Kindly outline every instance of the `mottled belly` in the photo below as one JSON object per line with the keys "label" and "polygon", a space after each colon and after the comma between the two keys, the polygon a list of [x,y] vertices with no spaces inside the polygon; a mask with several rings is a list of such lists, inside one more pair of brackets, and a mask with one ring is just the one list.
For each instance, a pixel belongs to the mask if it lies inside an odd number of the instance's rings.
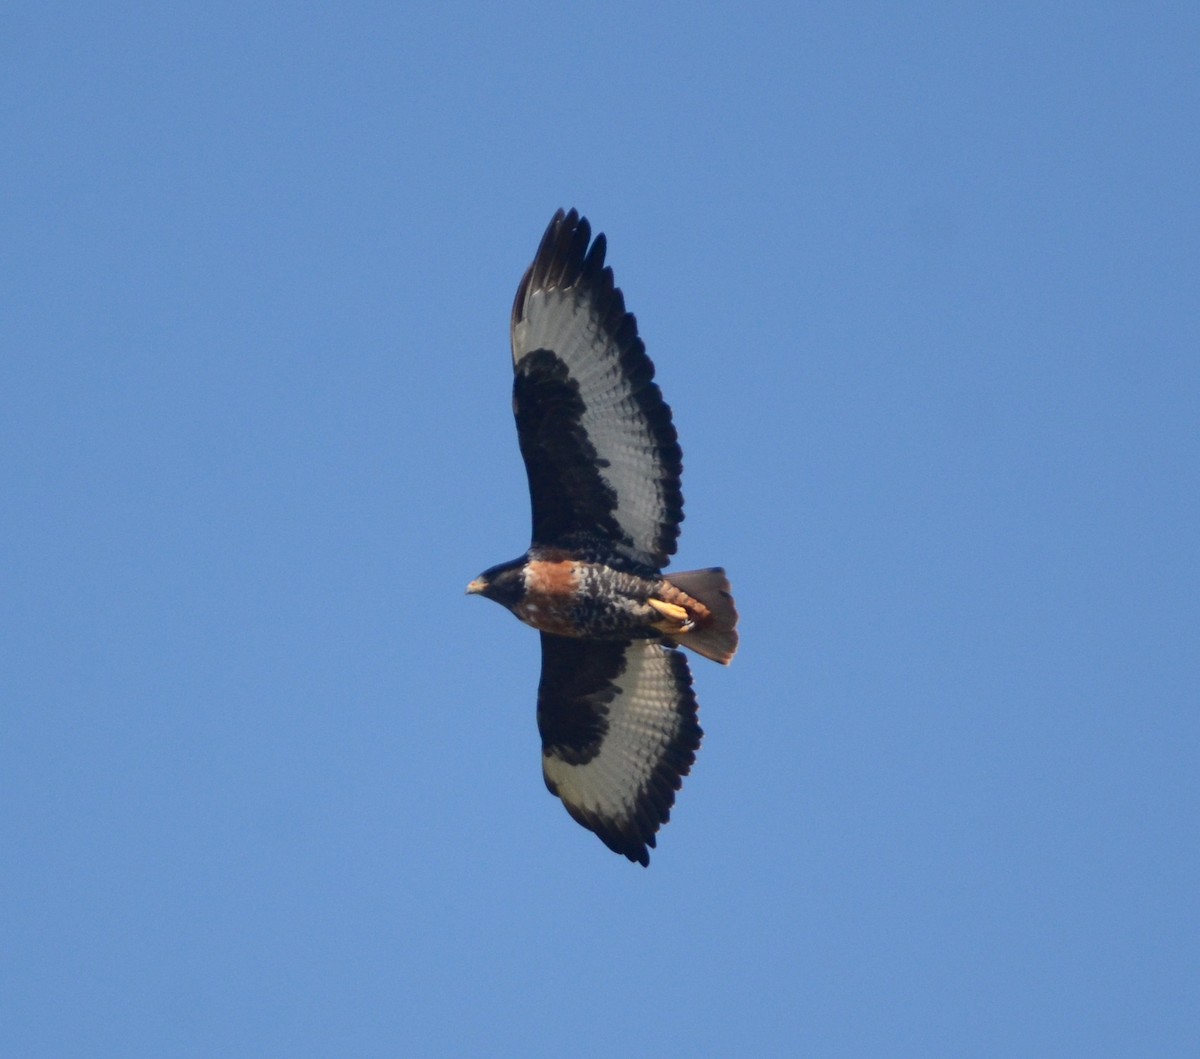
{"label": "mottled belly", "polygon": [[567,559],[532,560],[525,569],[525,597],[512,609],[522,621],[544,632],[561,636],[591,638],[613,638],[650,635],[649,623],[659,616],[645,603],[650,582],[597,564]]}
{"label": "mottled belly", "polygon": [[586,631],[579,628],[576,619],[574,599],[556,595],[531,593],[527,592],[525,598],[514,607],[514,612],[520,620],[540,631],[561,636],[579,637],[588,635]]}

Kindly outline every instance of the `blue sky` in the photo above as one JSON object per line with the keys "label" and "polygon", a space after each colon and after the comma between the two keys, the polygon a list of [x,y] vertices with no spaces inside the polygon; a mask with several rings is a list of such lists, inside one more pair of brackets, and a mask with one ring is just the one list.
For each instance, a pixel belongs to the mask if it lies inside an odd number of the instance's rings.
{"label": "blue sky", "polygon": [[[16,5],[0,26],[0,496],[0,898],[0,1051],[24,1057],[278,1055],[1194,1055],[1200,1044],[1200,198],[1200,17],[1194,4],[914,5],[252,5]],[[693,664],[707,739],[647,871],[609,853],[543,790],[534,715],[538,637],[495,606],[462,595],[467,580],[527,545],[528,505],[509,407],[508,313],[516,284],[555,208],[576,205],[610,238],[610,260],[655,362],[684,444],[687,511],[678,566],[726,565],[742,612],[742,650],[732,668]]]}

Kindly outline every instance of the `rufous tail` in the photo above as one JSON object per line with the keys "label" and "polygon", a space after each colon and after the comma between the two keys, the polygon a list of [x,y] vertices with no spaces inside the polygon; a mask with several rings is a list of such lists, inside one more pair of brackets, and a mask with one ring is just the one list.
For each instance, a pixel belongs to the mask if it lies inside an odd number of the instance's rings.
{"label": "rufous tail", "polygon": [[[708,614],[697,613],[695,623],[691,629],[669,638],[675,643],[722,664],[729,664],[738,648],[738,635],[736,628],[738,617],[729,582],[722,567],[703,569],[666,574],[666,583],[702,605]],[[670,602],[677,602],[665,593]]]}

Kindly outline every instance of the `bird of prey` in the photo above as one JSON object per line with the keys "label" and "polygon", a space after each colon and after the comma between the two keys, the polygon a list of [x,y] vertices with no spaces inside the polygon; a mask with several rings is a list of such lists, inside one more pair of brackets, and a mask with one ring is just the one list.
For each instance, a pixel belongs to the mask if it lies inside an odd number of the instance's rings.
{"label": "bird of prey", "polygon": [[606,239],[575,211],[557,211],[517,291],[510,323],[514,370],[513,407],[532,503],[532,544],[522,557],[488,568],[466,591],[494,600],[541,633],[542,663],[537,705],[544,781],[574,819],[618,853],[646,867],[658,828],[666,822],[683,777],[689,772],[702,737],[688,664],[680,646],[727,665],[737,649],[737,612],[722,568],[662,573],[675,549],[684,510],[681,489],[682,456],[669,409],[653,379],[655,370],[605,259]]}

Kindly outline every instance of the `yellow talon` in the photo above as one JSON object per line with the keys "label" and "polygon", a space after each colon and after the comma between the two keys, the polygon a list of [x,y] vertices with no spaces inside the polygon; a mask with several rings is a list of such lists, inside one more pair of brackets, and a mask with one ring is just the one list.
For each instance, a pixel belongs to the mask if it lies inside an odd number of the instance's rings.
{"label": "yellow talon", "polygon": [[687,631],[694,625],[686,608],[654,598],[647,599],[649,605],[663,616],[663,621],[653,623],[652,627],[667,634],[676,635]]}
{"label": "yellow talon", "polygon": [[686,622],[688,619],[688,613],[685,608],[653,598],[649,598],[647,603],[666,618],[672,619],[677,622]]}

